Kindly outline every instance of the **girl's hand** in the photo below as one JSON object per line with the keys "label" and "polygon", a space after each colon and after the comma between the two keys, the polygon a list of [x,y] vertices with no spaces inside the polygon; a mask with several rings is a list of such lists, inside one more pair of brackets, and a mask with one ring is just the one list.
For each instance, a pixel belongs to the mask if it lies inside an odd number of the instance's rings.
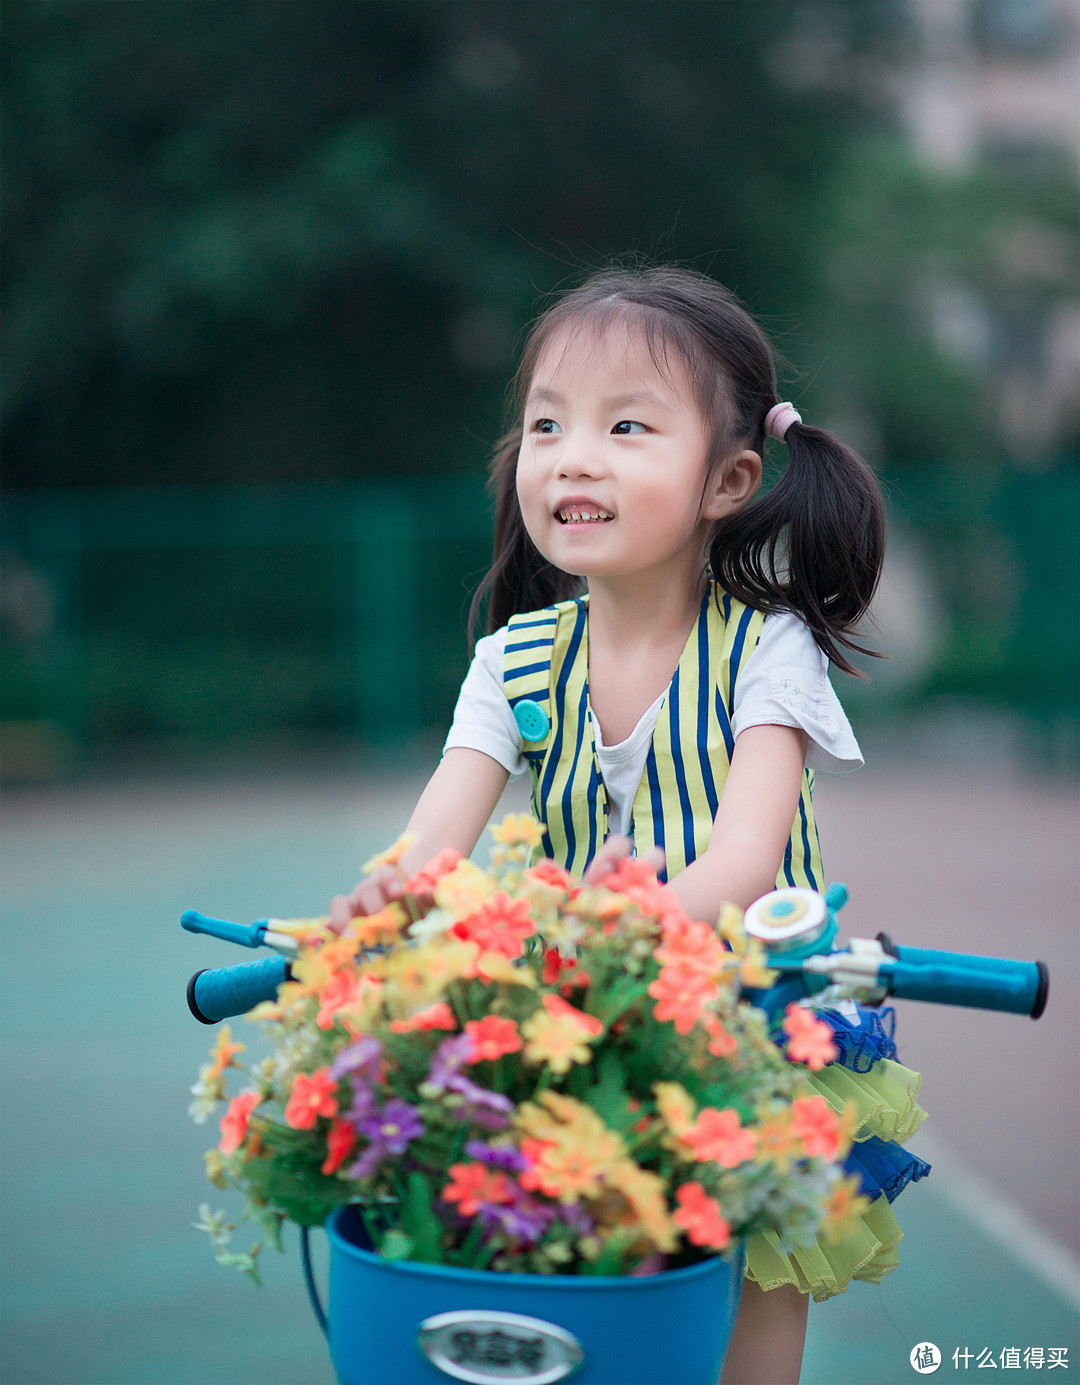
{"label": "girl's hand", "polygon": [[[632,843],[629,837],[617,835],[611,835],[589,865],[583,877],[584,883],[594,885],[601,883],[618,865],[620,861],[631,855]],[[653,866],[657,872],[663,869],[665,858],[664,849],[656,847],[651,849],[640,858],[644,864]]]}
{"label": "girl's hand", "polygon": [[331,930],[340,934],[353,917],[372,915],[403,894],[403,878],[398,868],[387,864],[377,868],[346,895],[337,895],[331,900],[329,913]]}

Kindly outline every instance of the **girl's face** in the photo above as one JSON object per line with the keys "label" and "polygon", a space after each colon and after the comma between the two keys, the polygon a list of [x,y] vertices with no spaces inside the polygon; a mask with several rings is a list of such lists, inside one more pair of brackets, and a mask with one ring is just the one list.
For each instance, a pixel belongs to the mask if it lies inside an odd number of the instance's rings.
{"label": "girl's face", "polygon": [[562,571],[583,577],[620,578],[655,572],[657,578],[700,565],[711,521],[734,507],[717,509],[712,481],[708,482],[708,429],[694,402],[687,370],[674,356],[664,377],[653,363],[646,343],[622,324],[612,324],[597,343],[589,333],[556,336],[540,355],[526,401],[517,471],[517,492],[526,529],[540,553]]}

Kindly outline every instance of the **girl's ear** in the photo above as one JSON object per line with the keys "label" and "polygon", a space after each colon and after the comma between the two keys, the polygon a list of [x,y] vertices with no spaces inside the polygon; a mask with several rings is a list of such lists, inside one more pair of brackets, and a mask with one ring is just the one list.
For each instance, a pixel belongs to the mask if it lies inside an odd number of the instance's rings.
{"label": "girl's ear", "polygon": [[714,520],[722,519],[738,510],[755,495],[760,486],[762,474],[762,459],[758,453],[750,450],[742,450],[724,462],[707,484],[702,509],[702,517]]}

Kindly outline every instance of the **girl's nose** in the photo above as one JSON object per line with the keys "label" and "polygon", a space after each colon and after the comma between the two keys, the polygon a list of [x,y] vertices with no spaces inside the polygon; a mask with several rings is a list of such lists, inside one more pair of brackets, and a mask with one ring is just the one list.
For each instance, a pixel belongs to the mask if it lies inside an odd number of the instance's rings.
{"label": "girl's nose", "polygon": [[558,451],[556,462],[556,470],[558,478],[568,480],[578,478],[595,479],[607,472],[607,466],[603,459],[602,452],[596,441],[586,436],[571,436],[567,437]]}

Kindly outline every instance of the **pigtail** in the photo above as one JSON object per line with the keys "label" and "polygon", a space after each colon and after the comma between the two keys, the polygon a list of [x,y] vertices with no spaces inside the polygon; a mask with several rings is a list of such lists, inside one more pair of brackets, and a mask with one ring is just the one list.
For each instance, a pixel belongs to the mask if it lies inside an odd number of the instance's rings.
{"label": "pigtail", "polygon": [[792,610],[804,620],[822,651],[842,672],[862,676],[843,651],[882,657],[879,652],[863,647],[852,637],[874,596],[884,560],[886,525],[882,495],[872,471],[858,455],[821,428],[792,421],[784,436],[790,460],[784,476],[766,495],[720,523],[710,547],[711,568],[720,585],[745,604],[764,610]]}
{"label": "pigtail", "polygon": [[491,465],[488,486],[495,499],[494,541],[492,565],[474,595],[470,606],[468,628],[471,655],[483,605],[487,603],[487,634],[500,629],[514,614],[533,611],[578,594],[582,587],[581,581],[563,572],[544,559],[528,536],[521,513],[516,488],[516,466],[523,433],[519,425],[498,442]]}

